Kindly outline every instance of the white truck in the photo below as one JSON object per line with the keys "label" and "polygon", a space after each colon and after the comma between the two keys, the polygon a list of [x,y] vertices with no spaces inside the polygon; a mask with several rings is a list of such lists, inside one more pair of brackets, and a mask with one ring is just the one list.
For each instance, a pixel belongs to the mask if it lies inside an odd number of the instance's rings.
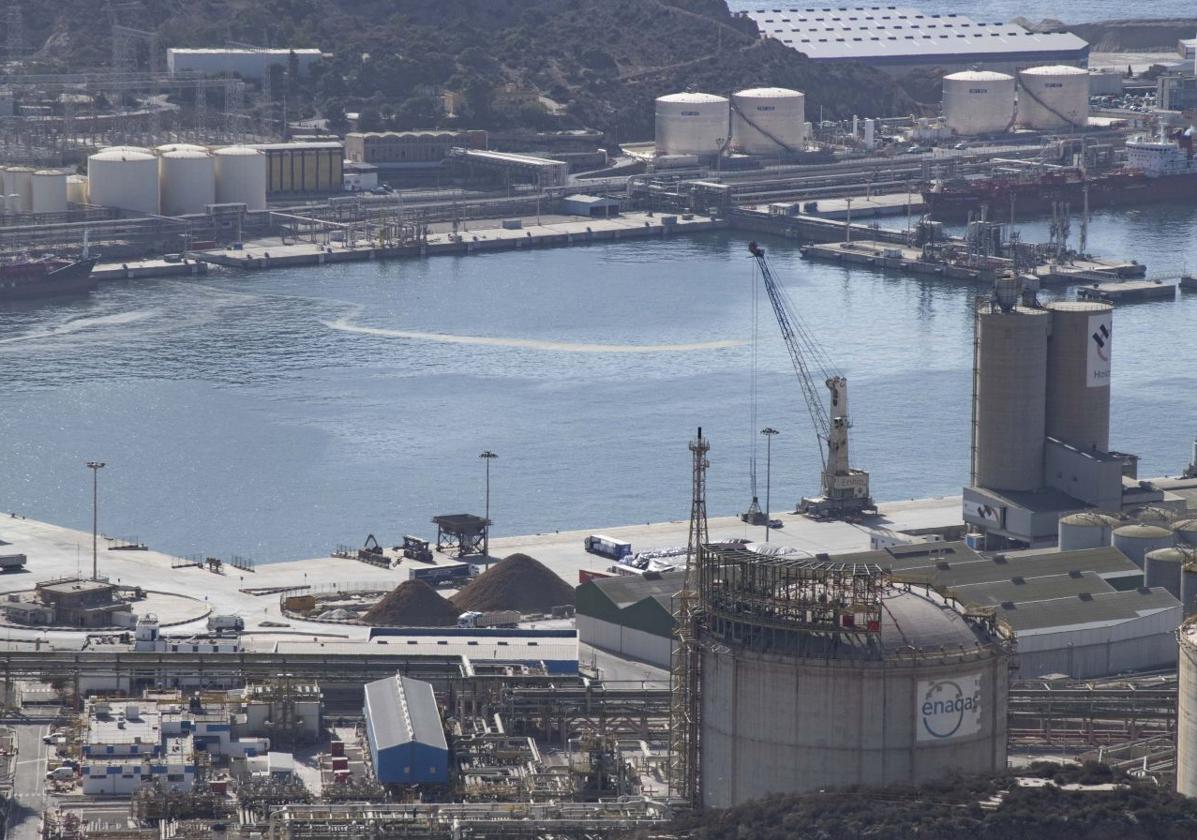
{"label": "white truck", "polygon": [[216,632],[225,631],[243,631],[245,626],[243,618],[238,615],[228,614],[226,615],[213,615],[209,616],[207,623],[208,630]]}
{"label": "white truck", "polygon": [[466,611],[459,616],[457,626],[461,628],[473,628],[477,629],[503,627],[516,627],[522,615],[517,611],[511,610],[484,612],[476,611]]}

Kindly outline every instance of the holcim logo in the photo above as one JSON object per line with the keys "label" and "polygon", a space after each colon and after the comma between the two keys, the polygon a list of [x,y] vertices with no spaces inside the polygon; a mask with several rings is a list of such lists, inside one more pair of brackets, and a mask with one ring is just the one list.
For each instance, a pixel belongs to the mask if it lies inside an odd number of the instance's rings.
{"label": "holcim logo", "polygon": [[959,734],[966,734],[960,730],[973,731],[973,727],[965,726],[966,720],[974,720],[979,716],[980,706],[980,691],[976,680],[968,680],[973,683],[967,690],[958,682],[950,680],[931,682],[924,693],[921,709],[922,724],[928,734],[934,738],[949,738]]}

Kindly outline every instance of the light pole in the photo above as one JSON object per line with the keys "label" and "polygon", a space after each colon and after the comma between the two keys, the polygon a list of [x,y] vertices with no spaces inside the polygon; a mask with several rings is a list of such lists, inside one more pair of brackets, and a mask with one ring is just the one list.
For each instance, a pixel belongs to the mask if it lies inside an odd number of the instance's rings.
{"label": "light pole", "polygon": [[484,541],[484,557],[488,567],[490,560],[489,549],[489,540],[490,518],[489,512],[490,506],[490,464],[492,460],[498,457],[496,453],[486,449],[479,457],[484,460],[486,479]]}
{"label": "light pole", "polygon": [[771,479],[771,442],[773,437],[780,433],[779,431],[771,427],[767,427],[761,430],[761,434],[766,436],[767,446],[766,489],[765,522],[766,531],[765,540],[767,544],[769,541],[770,523]]}
{"label": "light pole", "polygon": [[89,461],[85,465],[93,471],[93,580],[98,579],[98,552],[97,548],[98,536],[98,470],[106,466],[105,462],[93,461]]}

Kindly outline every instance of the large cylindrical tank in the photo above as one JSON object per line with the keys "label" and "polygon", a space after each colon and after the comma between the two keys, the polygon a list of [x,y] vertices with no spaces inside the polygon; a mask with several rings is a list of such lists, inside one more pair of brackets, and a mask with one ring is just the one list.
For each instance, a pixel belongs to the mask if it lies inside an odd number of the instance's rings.
{"label": "large cylindrical tank", "polygon": [[1192,552],[1174,547],[1152,550],[1145,555],[1144,570],[1144,586],[1149,587],[1162,587],[1179,600],[1182,596],[1182,571],[1186,563],[1190,563],[1194,558]]}
{"label": "large cylindrical tank", "polygon": [[1189,797],[1197,797],[1197,620],[1190,619],[1183,624],[1177,633],[1179,648],[1176,778],[1178,792]]}
{"label": "large cylindrical tank", "polygon": [[32,212],[33,203],[32,190],[32,177],[34,172],[32,168],[24,166],[13,166],[6,169],[5,186],[7,194],[16,194],[20,196],[18,210],[20,212]]}
{"label": "large cylindrical tank", "polygon": [[1089,72],[1082,68],[1060,65],[1027,68],[1019,72],[1018,125],[1037,130],[1052,130],[1071,127],[1082,127],[1087,124],[1089,108]]}
{"label": "large cylindrical tank", "polygon": [[1185,617],[1187,618],[1197,613],[1197,557],[1182,568],[1181,588],[1181,600]]}
{"label": "large cylindrical tank", "polygon": [[170,216],[203,213],[206,205],[215,204],[215,172],[213,156],[204,150],[177,150],[163,152],[159,157],[159,181],[161,214]]}
{"label": "large cylindrical tank", "polygon": [[1125,510],[1124,515],[1129,519],[1139,524],[1150,525],[1156,525],[1167,528],[1172,528],[1175,517],[1172,511],[1161,507],[1150,505],[1144,505]]}
{"label": "large cylindrical tank", "polygon": [[752,155],[777,155],[783,153],[800,151],[804,145],[805,95],[798,91],[782,88],[755,88],[734,93],[731,98],[733,143],[741,152]]}
{"label": "large cylindrical tank", "polygon": [[679,93],[659,97],[656,101],[656,129],[655,142],[657,155],[713,155],[718,153],[729,138],[729,102],[725,97],[703,93]]}
{"label": "large cylindrical tank", "polygon": [[67,176],[67,199],[70,204],[88,204],[87,180],[86,176],[76,174]]}
{"label": "large cylindrical tank", "polygon": [[88,186],[90,204],[149,214],[159,213],[158,160],[153,154],[142,151],[107,150],[91,155],[88,159]]}
{"label": "large cylindrical tank", "polygon": [[1171,547],[1174,541],[1174,535],[1171,530],[1155,525],[1130,524],[1115,529],[1113,533],[1112,544],[1137,565],[1143,568],[1146,554],[1159,549]]}
{"label": "large cylindrical tank", "polygon": [[975,483],[980,487],[1020,491],[1039,490],[1043,485],[1046,361],[1050,315],[1046,310],[1019,307],[1006,312],[996,305],[984,304],[977,312],[977,381],[974,432],[976,436],[974,463]]}
{"label": "large cylindrical tank", "polygon": [[1172,527],[1177,537],[1178,541],[1190,546],[1197,546],[1197,518],[1186,518],[1173,523]]}
{"label": "large cylindrical tank", "polygon": [[1051,312],[1051,336],[1048,344],[1046,398],[1046,434],[1085,451],[1096,449],[1105,453],[1109,447],[1110,384],[1112,336],[1112,306],[1107,303],[1079,301],[1060,301],[1047,304],[1046,308]]}
{"label": "large cylindrical tank", "polygon": [[266,209],[267,177],[267,158],[260,150],[245,146],[231,146],[218,149],[213,153],[215,161],[216,203],[244,203],[250,211]]}
{"label": "large cylindrical tank", "polygon": [[720,634],[703,646],[701,670],[701,787],[704,806],[722,808],[770,795],[858,785],[923,784],[955,774],[987,774],[1005,770],[1009,653],[991,637],[933,596],[914,591],[890,590],[883,599],[880,656],[868,659],[854,642],[835,650],[811,637],[810,655],[729,642]]}
{"label": "large cylindrical tank", "polygon": [[1079,512],[1062,517],[1058,524],[1058,544],[1061,551],[1081,550],[1109,546],[1111,542],[1113,530],[1119,526],[1119,520],[1112,516],[1095,512]]}
{"label": "large cylindrical tank", "polygon": [[955,134],[969,136],[1007,131],[1013,125],[1015,104],[1015,80],[1011,75],[989,71],[965,71],[947,75],[943,79],[943,114],[947,125]]}
{"label": "large cylindrical tank", "polygon": [[60,170],[40,170],[33,173],[31,178],[32,212],[37,213],[59,213],[67,211],[67,173]]}

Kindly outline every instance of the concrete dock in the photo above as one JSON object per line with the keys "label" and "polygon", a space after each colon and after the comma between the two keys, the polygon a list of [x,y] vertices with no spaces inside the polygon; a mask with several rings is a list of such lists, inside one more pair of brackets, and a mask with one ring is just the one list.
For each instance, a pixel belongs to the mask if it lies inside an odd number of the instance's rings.
{"label": "concrete dock", "polygon": [[[238,614],[244,618],[248,635],[305,637],[333,635],[365,640],[369,627],[296,620],[282,614],[278,593],[288,589],[374,588],[389,589],[408,579],[410,568],[426,565],[406,560],[393,569],[382,568],[356,560],[329,556],[262,565],[252,572],[225,566],[219,574],[197,566],[179,566],[179,559],[152,549],[133,551],[109,550],[101,540],[98,561],[99,575],[126,586],[140,586],[149,593],[145,601],[134,605],[134,612],[155,611],[171,636],[205,632],[208,614]],[[777,514],[784,527],[771,531],[770,542],[811,552],[842,553],[870,548],[871,536],[899,530],[954,527],[963,524],[960,497],[943,497],[882,504],[879,516],[862,524],[817,522],[792,514]],[[497,559],[519,551],[537,558],[570,584],[577,585],[581,569],[606,569],[611,561],[584,551],[583,540],[588,534],[601,533],[630,542],[636,551],[686,546],[689,522],[679,521],[497,538],[491,540],[491,555]],[[91,575],[91,534],[5,513],[0,518],[0,535],[6,553],[24,553],[28,559],[25,570],[0,575],[0,594],[30,590],[40,580]],[[717,517],[709,520],[711,539],[736,538],[763,539],[763,528],[747,526],[736,517]],[[9,624],[0,626],[0,639],[39,639],[46,630]],[[52,634],[81,638],[87,630],[50,630]],[[438,562],[451,562],[450,556],[437,554]]]}
{"label": "concrete dock", "polygon": [[923,276],[938,276],[946,278],[973,281],[993,279],[994,271],[986,267],[924,260],[920,249],[889,243],[866,240],[848,242],[822,243],[803,246],[801,252],[804,258],[822,261],[865,266]]}
{"label": "concrete dock", "polygon": [[1175,300],[1178,286],[1177,282],[1157,280],[1126,280],[1114,282],[1100,283],[1079,287],[1076,296],[1081,299],[1102,301],[1112,303],[1127,303],[1154,300]]}
{"label": "concrete dock", "polygon": [[101,281],[125,279],[195,276],[206,275],[209,267],[206,263],[189,259],[177,261],[169,261],[162,259],[146,259],[121,262],[99,262],[93,269],[92,274]]}
{"label": "concrete dock", "polygon": [[814,204],[813,208],[805,212],[828,219],[846,221],[850,218],[856,220],[886,216],[900,216],[909,213],[917,220],[925,208],[925,203],[920,193],[891,193],[876,195],[862,195],[849,197],[821,199],[810,202],[798,202],[803,205]]}
{"label": "concrete dock", "polygon": [[724,228],[727,222],[703,216],[632,212],[609,218],[574,218],[537,224],[525,218],[515,227],[479,227],[476,221],[469,230],[432,232],[421,244],[389,246],[367,241],[337,242],[284,241],[277,237],[244,243],[241,249],[214,249],[188,252],[187,256],[206,263],[250,270],[368,260],[465,254],[661,237]]}

